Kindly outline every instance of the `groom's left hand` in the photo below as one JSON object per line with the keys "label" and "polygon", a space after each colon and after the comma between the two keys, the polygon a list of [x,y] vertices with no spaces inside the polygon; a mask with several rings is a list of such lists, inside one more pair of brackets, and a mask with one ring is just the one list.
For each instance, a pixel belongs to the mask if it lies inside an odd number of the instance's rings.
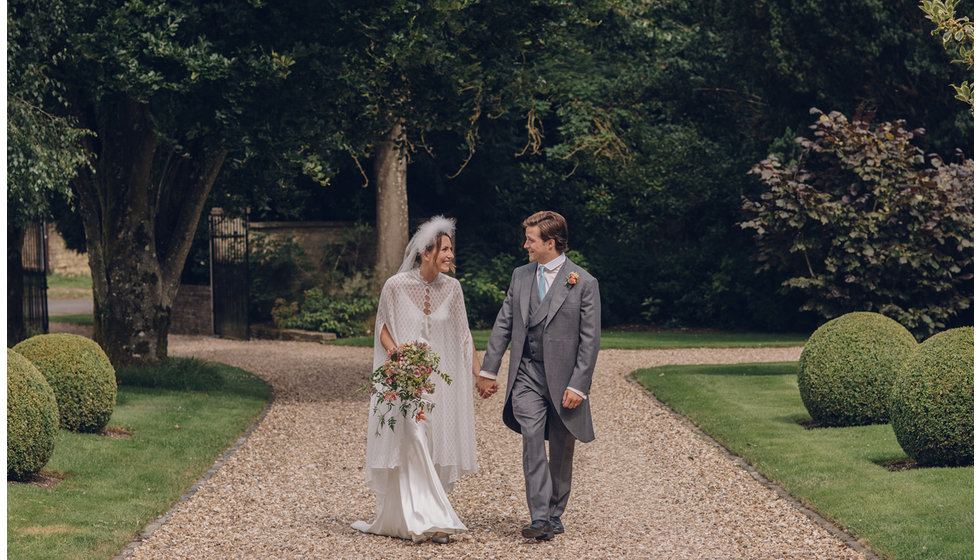
{"label": "groom's left hand", "polygon": [[577,407],[583,400],[581,396],[574,392],[568,389],[566,389],[564,393],[562,402],[562,406],[569,409],[573,409]]}

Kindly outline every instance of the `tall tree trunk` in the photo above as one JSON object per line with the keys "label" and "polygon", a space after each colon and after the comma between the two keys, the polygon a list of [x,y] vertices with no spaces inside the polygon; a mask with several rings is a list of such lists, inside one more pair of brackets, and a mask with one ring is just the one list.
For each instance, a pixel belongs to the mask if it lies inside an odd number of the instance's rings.
{"label": "tall tree trunk", "polygon": [[377,194],[376,201],[376,227],[377,243],[376,280],[381,283],[397,271],[401,263],[409,238],[407,188],[407,158],[404,148],[400,143],[403,138],[403,130],[401,125],[395,125],[390,129],[385,138],[376,149],[374,168]]}
{"label": "tall tree trunk", "polygon": [[[93,280],[95,326],[94,336],[115,366],[152,362],[166,358],[171,309],[179,284],[180,275],[206,199],[225,157],[224,151],[193,158],[186,156],[168,158],[166,166],[154,176],[154,163],[159,146],[148,106],[131,100],[125,100],[114,105],[101,121],[97,143],[90,146],[97,155],[95,175],[84,171],[73,184],[82,216]],[[161,214],[160,199],[180,199],[180,203]],[[182,196],[174,197],[173,189],[182,189]],[[169,227],[158,227],[158,220],[164,220]]]}
{"label": "tall tree trunk", "polygon": [[13,226],[8,222],[7,229],[8,233],[7,242],[7,330],[7,342],[9,347],[25,339],[27,334],[24,310],[24,287],[22,255],[26,232],[25,228]]}

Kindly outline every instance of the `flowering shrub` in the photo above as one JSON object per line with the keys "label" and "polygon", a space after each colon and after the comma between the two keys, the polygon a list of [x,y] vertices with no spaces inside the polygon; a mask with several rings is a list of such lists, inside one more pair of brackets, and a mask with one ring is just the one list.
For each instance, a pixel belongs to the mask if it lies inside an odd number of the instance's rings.
{"label": "flowering shrub", "polygon": [[381,427],[386,425],[393,430],[398,418],[392,413],[397,406],[403,418],[408,418],[410,413],[416,422],[424,420],[426,414],[434,408],[434,403],[426,399],[424,395],[434,393],[435,386],[430,377],[434,374],[441,377],[447,384],[451,384],[452,380],[448,375],[438,370],[439,356],[424,342],[413,341],[396,347],[390,352],[387,361],[373,372],[368,380],[375,403],[372,412],[380,417],[379,429],[376,435],[380,435]]}

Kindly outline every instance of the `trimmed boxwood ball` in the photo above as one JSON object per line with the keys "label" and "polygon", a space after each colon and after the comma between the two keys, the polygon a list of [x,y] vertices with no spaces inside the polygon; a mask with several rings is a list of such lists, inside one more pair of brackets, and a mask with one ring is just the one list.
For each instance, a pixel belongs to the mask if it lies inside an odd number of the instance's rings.
{"label": "trimmed boxwood ball", "polygon": [[974,450],[974,369],[973,364],[974,334],[973,327],[964,327],[941,332],[928,339],[914,352],[896,379],[891,393],[890,410],[892,427],[903,450],[921,466],[960,466],[973,464]]}
{"label": "trimmed boxwood ball", "polygon": [[38,472],[48,462],[54,449],[59,420],[57,405],[53,391],[43,376],[29,360],[12,350],[7,349],[7,479],[22,480]]}
{"label": "trimmed boxwood ball", "polygon": [[72,334],[59,333],[34,336],[16,345],[14,349],[33,363],[44,376],[53,390],[58,404],[61,427],[78,432],[100,432],[108,422],[115,406],[116,384],[115,371],[104,351],[91,339]]}
{"label": "trimmed boxwood ball", "polygon": [[801,354],[799,365],[798,384],[804,405],[815,421],[822,426],[854,426],[889,422],[888,406],[891,388],[897,374],[917,345],[914,336],[899,323],[881,314],[866,312],[853,312],[831,320],[817,329],[808,340]]}

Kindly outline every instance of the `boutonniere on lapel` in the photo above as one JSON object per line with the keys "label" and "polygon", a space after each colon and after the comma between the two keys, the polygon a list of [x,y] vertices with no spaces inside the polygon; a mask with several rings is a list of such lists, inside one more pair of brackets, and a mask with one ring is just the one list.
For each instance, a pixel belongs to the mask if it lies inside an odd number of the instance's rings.
{"label": "boutonniere on lapel", "polygon": [[572,272],[566,277],[565,286],[568,288],[570,288],[576,284],[578,280],[579,276],[576,272]]}

